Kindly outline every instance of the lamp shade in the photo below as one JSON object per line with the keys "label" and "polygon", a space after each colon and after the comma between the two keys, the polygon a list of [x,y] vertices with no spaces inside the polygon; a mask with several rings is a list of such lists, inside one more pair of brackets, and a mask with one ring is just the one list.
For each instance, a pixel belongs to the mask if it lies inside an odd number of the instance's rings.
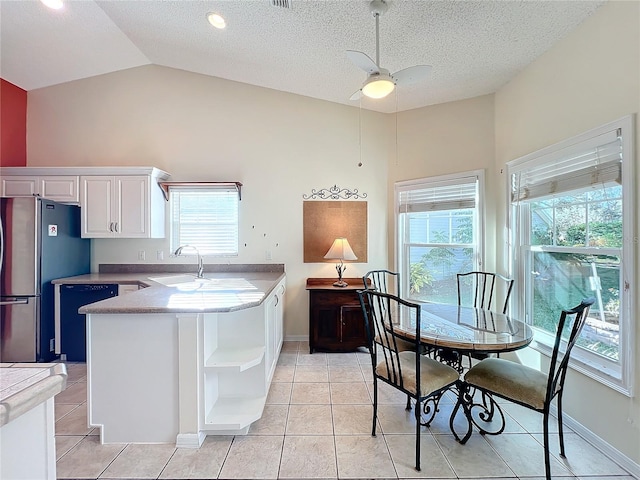
{"label": "lamp shade", "polygon": [[355,260],[357,260],[357,257],[353,251],[347,239],[343,237],[335,239],[328,252],[324,257],[326,259]]}

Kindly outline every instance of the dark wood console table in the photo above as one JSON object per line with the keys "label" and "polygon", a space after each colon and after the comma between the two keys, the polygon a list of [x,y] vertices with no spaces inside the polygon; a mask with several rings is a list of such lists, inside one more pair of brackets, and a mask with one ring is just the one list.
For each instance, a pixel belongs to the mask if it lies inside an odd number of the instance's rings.
{"label": "dark wood console table", "polygon": [[348,283],[347,287],[334,287],[335,278],[308,278],[306,288],[309,292],[309,336],[310,354],[316,350],[330,352],[344,352],[353,351],[358,347],[367,345],[365,323],[358,297],[356,291],[363,288],[362,278],[345,278],[344,280]]}

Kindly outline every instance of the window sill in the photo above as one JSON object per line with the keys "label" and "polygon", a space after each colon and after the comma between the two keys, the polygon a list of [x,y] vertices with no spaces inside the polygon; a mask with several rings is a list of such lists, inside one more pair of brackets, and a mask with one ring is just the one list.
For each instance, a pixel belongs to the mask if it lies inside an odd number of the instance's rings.
{"label": "window sill", "polygon": [[[628,397],[632,397],[633,393],[631,385],[624,381],[620,366],[612,369],[600,363],[576,356],[576,350],[575,347],[569,362],[569,367],[574,370],[624,395]],[[535,341],[529,346],[534,350],[547,357],[550,358],[553,350],[550,346],[537,340],[533,340]]]}

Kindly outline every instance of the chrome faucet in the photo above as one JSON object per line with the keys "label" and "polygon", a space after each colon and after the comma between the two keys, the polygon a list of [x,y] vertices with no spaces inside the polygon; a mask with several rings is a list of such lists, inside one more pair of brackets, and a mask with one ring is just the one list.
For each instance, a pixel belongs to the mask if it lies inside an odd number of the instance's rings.
{"label": "chrome faucet", "polygon": [[188,248],[195,250],[197,257],[198,266],[197,273],[197,278],[203,278],[203,262],[202,257],[196,247],[191,245],[182,245],[177,248],[174,253],[175,256],[181,256],[183,249]]}

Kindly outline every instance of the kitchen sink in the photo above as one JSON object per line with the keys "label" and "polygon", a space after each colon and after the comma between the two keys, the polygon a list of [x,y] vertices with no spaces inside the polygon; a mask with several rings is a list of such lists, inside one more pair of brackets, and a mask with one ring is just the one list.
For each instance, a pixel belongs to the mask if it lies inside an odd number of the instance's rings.
{"label": "kitchen sink", "polygon": [[195,274],[178,274],[176,275],[163,276],[155,277],[147,277],[151,280],[157,283],[167,286],[179,286],[185,284],[210,284],[214,282],[213,280],[205,278],[197,278]]}
{"label": "kitchen sink", "polygon": [[218,292],[227,292],[256,291],[256,286],[249,282],[245,278],[239,277],[231,278],[227,277],[223,278],[199,278],[194,274],[175,274],[173,275],[166,275],[155,277],[148,277],[151,281],[183,291]]}

